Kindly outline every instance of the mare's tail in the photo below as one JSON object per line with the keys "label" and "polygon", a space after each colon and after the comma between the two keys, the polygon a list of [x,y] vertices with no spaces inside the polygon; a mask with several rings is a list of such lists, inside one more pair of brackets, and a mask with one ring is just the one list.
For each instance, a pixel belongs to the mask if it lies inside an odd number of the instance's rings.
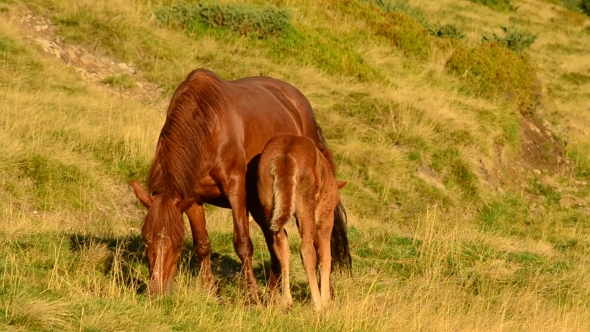
{"label": "mare's tail", "polygon": [[270,229],[275,232],[280,231],[289,220],[295,211],[295,204],[297,164],[294,158],[289,155],[285,155],[275,158],[271,163],[271,175],[273,179],[273,206],[272,217],[270,225]]}
{"label": "mare's tail", "polygon": [[319,141],[320,142],[316,143],[316,146],[325,158],[327,161],[333,174],[335,175],[336,173],[336,165],[334,159],[334,158],[331,152],[328,148],[327,142],[324,137],[322,129],[316,121],[315,123],[316,130],[318,137]]}
{"label": "mare's tail", "polygon": [[344,271],[348,271],[351,276],[352,274],[352,262],[347,233],[347,214],[340,200],[334,211],[334,223],[331,238],[332,270],[333,269]]}

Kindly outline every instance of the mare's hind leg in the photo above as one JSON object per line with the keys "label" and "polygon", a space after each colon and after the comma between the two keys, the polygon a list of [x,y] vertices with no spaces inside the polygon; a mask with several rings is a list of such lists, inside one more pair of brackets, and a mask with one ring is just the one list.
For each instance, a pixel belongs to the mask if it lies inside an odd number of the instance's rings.
{"label": "mare's hind leg", "polygon": [[211,261],[210,257],[211,253],[210,241],[206,227],[204,211],[202,205],[194,204],[185,212],[187,215],[189,220],[195,251],[200,264],[199,278],[204,289],[213,294],[217,293],[217,288],[214,281],[211,266]]}

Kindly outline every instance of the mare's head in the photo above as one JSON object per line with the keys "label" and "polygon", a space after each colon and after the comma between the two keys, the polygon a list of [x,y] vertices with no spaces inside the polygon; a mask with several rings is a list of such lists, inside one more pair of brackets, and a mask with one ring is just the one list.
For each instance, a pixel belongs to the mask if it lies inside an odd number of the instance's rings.
{"label": "mare's head", "polygon": [[131,183],[136,196],[139,200],[148,210],[142,229],[142,234],[146,245],[145,254],[148,260],[150,277],[149,291],[150,295],[158,295],[170,292],[173,278],[176,273],[179,259],[183,249],[185,230],[182,214],[195,202],[195,198],[182,200],[179,198],[167,193],[152,195],[148,194],[137,182],[133,181]]}

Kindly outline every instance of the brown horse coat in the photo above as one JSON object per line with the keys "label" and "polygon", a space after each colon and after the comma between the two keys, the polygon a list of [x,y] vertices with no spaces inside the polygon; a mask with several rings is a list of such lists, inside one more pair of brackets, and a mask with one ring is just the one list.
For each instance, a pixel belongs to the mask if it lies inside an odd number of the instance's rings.
{"label": "brown horse coat", "polygon": [[[341,243],[339,252],[335,252],[336,259],[343,258],[350,261],[346,231],[346,219],[342,217],[339,190],[347,183],[336,180],[334,163],[330,155],[326,155],[316,148],[314,141],[308,137],[289,135],[277,135],[267,143],[261,155],[258,170],[258,188],[259,198],[265,212],[266,219],[270,221],[270,230],[274,232],[274,250],[279,261],[283,303],[289,306],[292,302],[289,285],[289,263],[290,249],[284,227],[294,213],[297,219],[297,224],[302,241],[301,248],[301,257],[307,273],[313,301],[318,310],[330,301],[330,277],[332,258],[331,241],[344,237],[347,243]],[[319,260],[321,283],[321,293],[316,280],[316,254]],[[335,222],[338,226],[335,231],[344,233],[333,237],[333,230]]]}
{"label": "brown horse coat", "polygon": [[[196,253],[201,263],[200,275],[205,286],[215,290],[210,263],[210,244],[205,225],[204,203],[232,209],[234,229],[234,248],[242,262],[249,293],[254,301],[258,302],[257,289],[252,267],[252,245],[249,233],[246,178],[248,164],[254,162],[268,140],[275,135],[284,133],[306,136],[331,158],[309,102],[301,92],[288,83],[266,77],[253,77],[225,82],[209,70],[200,69],[191,72],[176,90],[170,102],[165,123],[160,134],[147,182],[148,191],[144,190],[136,181],[131,182],[137,197],[148,209],[142,232],[147,245],[146,254],[150,263],[150,293],[169,292],[181,251],[184,232],[181,215],[185,211],[189,219]],[[258,222],[265,222],[256,204],[251,204],[250,211]],[[267,241],[270,246],[272,234],[265,230]],[[276,267],[276,257],[271,257]],[[257,196],[255,191],[248,196]],[[271,272],[271,284],[274,277]]]}

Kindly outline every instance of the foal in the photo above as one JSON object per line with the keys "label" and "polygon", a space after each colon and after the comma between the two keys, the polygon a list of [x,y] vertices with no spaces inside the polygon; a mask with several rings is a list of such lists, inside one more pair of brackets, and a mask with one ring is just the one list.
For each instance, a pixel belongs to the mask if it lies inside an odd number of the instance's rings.
{"label": "foal", "polygon": [[[350,264],[345,214],[340,201],[339,191],[346,183],[335,180],[334,167],[316,147],[315,143],[307,137],[288,135],[278,135],[269,140],[261,154],[258,171],[258,191],[260,200],[266,215],[267,225],[274,234],[273,248],[279,260],[281,272],[282,300],[283,304],[289,306],[293,301],[290,293],[289,278],[289,264],[290,250],[286,232],[282,229],[295,212],[298,229],[302,240],[301,247],[301,256],[308,278],[314,307],[319,310],[330,302],[330,277],[332,258]],[[317,257],[319,258],[321,292],[316,279]]]}

